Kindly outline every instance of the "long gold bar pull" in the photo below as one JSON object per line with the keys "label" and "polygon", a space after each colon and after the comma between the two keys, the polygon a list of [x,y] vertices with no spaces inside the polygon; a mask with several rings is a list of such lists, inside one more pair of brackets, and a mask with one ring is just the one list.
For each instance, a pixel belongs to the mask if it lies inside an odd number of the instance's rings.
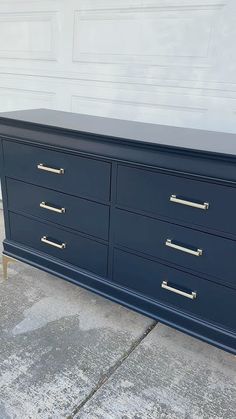
{"label": "long gold bar pull", "polygon": [[46,244],[54,247],[60,249],[65,249],[66,247],[66,243],[62,243],[60,244],[48,239],[47,236],[43,236],[41,239],[41,243],[42,242]]}
{"label": "long gold bar pull", "polygon": [[191,294],[188,293],[175,288],[171,286],[169,286],[167,281],[163,281],[161,285],[162,288],[169,291],[177,294],[190,299],[193,300],[197,298],[197,293],[195,292],[191,292]]}
{"label": "long gold bar pull", "polygon": [[62,168],[54,168],[46,166],[43,163],[39,163],[37,166],[38,169],[44,171],[52,173],[61,175],[65,173],[65,170]]}
{"label": "long gold bar pull", "polygon": [[40,204],[40,206],[41,208],[49,210],[54,212],[59,213],[61,214],[66,212],[66,210],[63,206],[62,208],[57,208],[47,204],[45,201],[42,201]]}
{"label": "long gold bar pull", "polygon": [[205,202],[202,204],[190,201],[179,198],[175,195],[171,195],[170,197],[170,201],[176,203],[191,207],[200,209],[204,210],[208,210],[209,208],[209,203],[207,202]]}
{"label": "long gold bar pull", "polygon": [[203,252],[203,250],[201,249],[194,250],[181,246],[177,244],[173,243],[171,239],[167,239],[165,243],[165,245],[173,249],[175,249],[192,255],[197,256],[202,256]]}

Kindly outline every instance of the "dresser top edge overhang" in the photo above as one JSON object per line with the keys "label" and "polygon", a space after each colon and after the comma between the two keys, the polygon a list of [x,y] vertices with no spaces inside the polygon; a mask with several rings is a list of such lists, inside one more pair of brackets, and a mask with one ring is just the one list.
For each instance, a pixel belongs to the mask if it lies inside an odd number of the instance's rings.
{"label": "dresser top edge overhang", "polygon": [[1,131],[1,127],[12,126],[10,127],[21,128],[27,127],[36,130],[45,129],[56,132],[64,132],[83,135],[87,135],[109,141],[124,142],[128,145],[159,149],[176,150],[184,152],[186,151],[196,153],[217,155],[232,158],[236,158],[236,134],[216,131],[210,131],[198,129],[171,126],[132,121],[81,114],[45,109],[34,109],[0,113],[0,135],[6,135],[6,130]]}

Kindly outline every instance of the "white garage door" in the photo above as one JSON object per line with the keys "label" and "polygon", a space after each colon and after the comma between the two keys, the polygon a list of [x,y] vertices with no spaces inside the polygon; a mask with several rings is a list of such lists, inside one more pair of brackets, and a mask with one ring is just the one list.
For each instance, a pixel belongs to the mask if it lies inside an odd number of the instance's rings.
{"label": "white garage door", "polygon": [[6,0],[0,0],[0,111],[41,107],[45,107],[83,113],[182,126],[206,128],[217,130],[235,131],[236,111],[236,0],[40,0]]}

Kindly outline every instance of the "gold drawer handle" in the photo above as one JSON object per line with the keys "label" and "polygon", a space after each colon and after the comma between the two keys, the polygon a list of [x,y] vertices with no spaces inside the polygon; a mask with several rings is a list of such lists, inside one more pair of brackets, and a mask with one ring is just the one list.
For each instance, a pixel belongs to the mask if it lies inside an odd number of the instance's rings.
{"label": "gold drawer handle", "polygon": [[192,292],[191,294],[188,293],[172,287],[168,285],[168,283],[167,281],[163,281],[161,285],[162,288],[169,291],[177,294],[182,296],[193,300],[197,298],[197,294],[196,292]]}
{"label": "gold drawer handle", "polygon": [[56,174],[64,174],[65,172],[66,171],[62,168],[59,169],[55,168],[48,167],[46,166],[42,163],[41,163],[37,165],[37,167],[40,171],[41,170],[49,172]]}
{"label": "gold drawer handle", "polygon": [[66,247],[66,243],[63,243],[59,244],[54,242],[50,240],[48,240],[47,236],[43,236],[41,239],[41,243],[42,242],[51,246],[55,247],[59,249],[65,249]]}
{"label": "gold drawer handle", "polygon": [[66,209],[62,207],[63,208],[57,208],[49,205],[44,201],[43,200],[40,204],[40,207],[54,212],[59,213],[61,214],[66,212]]}
{"label": "gold drawer handle", "polygon": [[196,256],[202,256],[203,252],[203,250],[201,249],[197,249],[196,251],[188,248],[186,248],[182,246],[172,243],[172,241],[171,239],[167,239],[165,243],[165,245],[169,247],[186,253]]}
{"label": "gold drawer handle", "polygon": [[176,203],[192,207],[204,210],[208,210],[209,208],[209,203],[205,202],[203,204],[197,203],[182,199],[179,198],[175,195],[171,195],[170,197],[170,201]]}

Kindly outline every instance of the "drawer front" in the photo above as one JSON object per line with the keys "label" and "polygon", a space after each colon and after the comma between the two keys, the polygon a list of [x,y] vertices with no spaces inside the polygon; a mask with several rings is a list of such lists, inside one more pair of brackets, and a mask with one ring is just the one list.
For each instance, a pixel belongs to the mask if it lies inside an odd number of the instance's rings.
{"label": "drawer front", "polygon": [[101,201],[109,201],[110,195],[110,164],[99,160],[86,158],[48,150],[21,144],[17,144],[9,141],[4,141],[4,152],[5,172],[7,176],[33,183],[70,194],[78,196],[85,197]]}
{"label": "drawer front", "polygon": [[7,179],[7,184],[8,206],[11,211],[22,212],[80,231],[86,234],[92,235],[107,240],[108,238],[109,214],[109,206],[78,198],[48,189],[29,184],[19,181],[11,179]]}
{"label": "drawer front", "polygon": [[57,258],[91,272],[105,277],[107,273],[107,246],[92,240],[86,238],[37,221],[34,221],[22,215],[10,213],[10,217],[11,239],[22,244]]}
{"label": "drawer front", "polygon": [[[180,310],[185,311],[203,319],[223,326],[236,332],[236,308],[235,304],[236,298],[236,291],[226,287],[212,283],[201,278],[166,266],[119,250],[115,250],[114,255],[114,269],[113,280],[115,283]],[[167,289],[161,287],[167,285]],[[183,291],[183,295],[177,293]]]}
{"label": "drawer front", "polygon": [[118,169],[117,192],[117,202],[119,205],[170,218],[199,226],[224,232],[232,233],[236,234],[236,224],[235,220],[236,206],[236,188],[212,184],[205,182],[197,181],[172,175],[167,175],[140,169],[132,168],[120,165]]}
{"label": "drawer front", "polygon": [[236,270],[236,241],[223,238],[165,222],[117,209],[115,213],[115,219],[116,223],[115,230],[115,243],[139,251],[195,271],[199,273],[207,274],[220,279],[220,281],[236,286],[236,278],[235,274]]}

